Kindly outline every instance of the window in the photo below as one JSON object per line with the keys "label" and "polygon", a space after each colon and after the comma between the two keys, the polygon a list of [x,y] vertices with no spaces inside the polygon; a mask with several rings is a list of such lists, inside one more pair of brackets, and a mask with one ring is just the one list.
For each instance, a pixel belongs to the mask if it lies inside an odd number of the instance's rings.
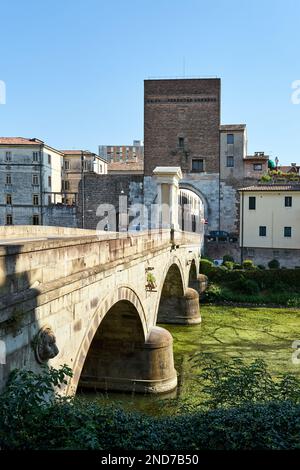
{"label": "window", "polygon": [[234,144],[234,134],[227,134],[227,144]]}
{"label": "window", "polygon": [[10,194],[6,194],[6,203],[7,205],[11,205],[12,203],[12,195]]}
{"label": "window", "polygon": [[50,188],[52,184],[52,180],[51,176],[48,176],[48,185]]}
{"label": "window", "polygon": [[259,236],[264,237],[266,236],[266,226],[259,226]]}
{"label": "window", "polygon": [[102,165],[100,165],[100,172],[101,174],[103,170],[102,169]]}
{"label": "window", "polygon": [[234,157],[232,156],[227,156],[227,167],[234,167]]}
{"label": "window", "polygon": [[32,177],[32,184],[37,186],[38,184],[39,186],[39,178],[37,174],[33,174]]}
{"label": "window", "polygon": [[62,183],[62,187],[63,191],[68,191],[70,187],[69,181],[63,180]]}
{"label": "window", "polygon": [[[84,162],[84,170],[87,171],[89,170],[89,163],[86,159]],[[120,160],[122,160],[122,156],[120,156]]]}
{"label": "window", "polygon": [[65,170],[69,170],[70,168],[70,163],[67,159],[65,162],[64,160],[64,168]]}
{"label": "window", "polygon": [[51,156],[52,155],[48,154],[48,164],[51,165]]}
{"label": "window", "polygon": [[12,153],[11,151],[7,151],[5,155],[6,162],[7,161],[11,161],[12,159]]}
{"label": "window", "polygon": [[192,172],[204,172],[204,160],[202,159],[193,159],[192,162]]}
{"label": "window", "polygon": [[35,194],[33,196],[33,205],[38,206],[39,204],[39,196]]}
{"label": "window", "polygon": [[284,227],[284,237],[291,237],[292,235],[292,228],[290,227]]}
{"label": "window", "polygon": [[249,197],[249,210],[255,210],[256,208],[256,197]]}
{"label": "window", "polygon": [[39,225],[39,215],[33,215],[33,225]]}
{"label": "window", "polygon": [[39,160],[39,153],[37,152],[33,152],[33,162],[38,162]]}
{"label": "window", "polygon": [[253,170],[256,171],[262,171],[262,164],[260,163],[256,164],[253,164]]}
{"label": "window", "polygon": [[12,216],[11,214],[7,214],[6,217],[6,225],[13,225],[13,221]]}
{"label": "window", "polygon": [[291,196],[287,196],[286,198],[285,196],[285,207],[292,207],[292,198]]}
{"label": "window", "polygon": [[48,205],[51,205],[52,204],[52,200],[51,195],[48,195]]}
{"label": "window", "polygon": [[6,174],[6,183],[7,185],[11,185],[12,183],[11,174]]}
{"label": "window", "polygon": [[179,137],[178,140],[178,147],[180,148],[184,148],[184,139],[183,137]]}

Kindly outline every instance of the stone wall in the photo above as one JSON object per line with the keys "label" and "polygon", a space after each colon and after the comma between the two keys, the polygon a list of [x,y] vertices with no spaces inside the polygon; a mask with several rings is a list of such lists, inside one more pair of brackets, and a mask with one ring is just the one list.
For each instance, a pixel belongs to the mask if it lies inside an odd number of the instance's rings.
{"label": "stone wall", "polygon": [[43,208],[43,215],[44,213],[43,221],[45,225],[49,226],[72,227],[76,228],[78,225],[77,213],[77,206],[56,205],[52,204]]}
{"label": "stone wall", "polygon": [[277,259],[280,263],[281,267],[291,268],[300,267],[300,249],[282,249],[260,248],[254,248],[248,247],[243,249],[243,259],[251,259],[256,265],[261,264],[267,267],[269,261],[273,259]]}

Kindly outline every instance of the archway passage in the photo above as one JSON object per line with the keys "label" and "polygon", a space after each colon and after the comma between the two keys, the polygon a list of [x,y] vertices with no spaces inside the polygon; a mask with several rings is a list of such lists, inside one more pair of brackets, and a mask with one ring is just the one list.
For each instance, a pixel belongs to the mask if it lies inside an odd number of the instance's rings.
{"label": "archway passage", "polygon": [[199,311],[199,296],[197,292],[190,287],[184,290],[183,280],[179,269],[177,265],[173,264],[168,271],[163,286],[158,310],[157,323],[176,324],[193,324],[200,323],[201,319]]}
{"label": "archway passage", "polygon": [[79,383],[79,387],[103,390],[113,390],[118,391],[160,393],[174,389],[177,384],[176,372],[174,368],[172,336],[165,330],[161,328],[152,328],[145,342],[141,320],[135,306],[125,299],[116,303],[106,314],[94,336],[84,364]]}

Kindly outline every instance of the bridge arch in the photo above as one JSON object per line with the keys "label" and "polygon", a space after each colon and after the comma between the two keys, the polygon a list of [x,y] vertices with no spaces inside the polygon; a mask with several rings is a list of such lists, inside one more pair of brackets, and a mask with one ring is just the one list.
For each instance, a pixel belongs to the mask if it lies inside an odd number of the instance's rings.
{"label": "bridge arch", "polygon": [[94,338],[106,316],[111,312],[113,317],[117,315],[117,311],[121,312],[123,308],[125,314],[134,316],[136,329],[139,341],[145,341],[147,334],[147,324],[146,317],[142,303],[139,297],[131,287],[127,286],[120,286],[112,292],[112,293],[102,300],[95,310],[94,314],[91,319],[85,333],[82,343],[80,344],[78,352],[74,361],[73,370],[73,376],[67,390],[68,394],[74,394],[78,386],[85,362],[90,350]]}

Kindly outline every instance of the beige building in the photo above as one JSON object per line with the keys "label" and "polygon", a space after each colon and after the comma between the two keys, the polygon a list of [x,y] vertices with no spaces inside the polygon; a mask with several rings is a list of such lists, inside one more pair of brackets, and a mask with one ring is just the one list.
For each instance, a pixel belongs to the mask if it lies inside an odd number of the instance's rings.
{"label": "beige building", "polygon": [[289,267],[300,266],[300,184],[269,184],[252,186],[240,189],[240,237],[241,255],[242,259],[252,259],[257,264],[267,265],[269,261],[275,258],[280,262],[281,266]]}
{"label": "beige building", "polygon": [[67,204],[76,204],[77,199],[79,184],[83,174],[90,172],[97,174],[107,174],[107,161],[96,154],[85,150],[61,150],[63,155],[62,178],[62,190],[64,194],[63,201]]}

